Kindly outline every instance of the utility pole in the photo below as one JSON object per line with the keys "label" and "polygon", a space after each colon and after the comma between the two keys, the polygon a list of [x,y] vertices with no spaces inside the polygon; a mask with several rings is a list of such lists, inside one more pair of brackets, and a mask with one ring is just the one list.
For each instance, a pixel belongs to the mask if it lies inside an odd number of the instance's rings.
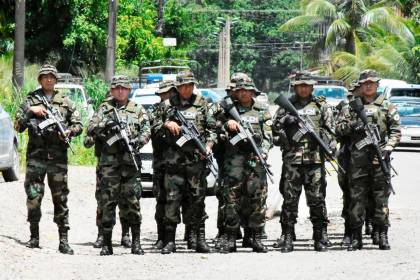
{"label": "utility pole", "polygon": [[115,60],[116,38],[116,30],[117,20],[118,4],[118,0],[109,0],[109,8],[108,29],[107,46],[106,61],[105,78],[107,82],[110,82],[115,72]]}
{"label": "utility pole", "polygon": [[155,32],[157,36],[163,36],[164,22],[164,10],[165,0],[157,0],[158,10],[158,23],[156,27]]}
{"label": "utility pole", "polygon": [[13,67],[13,73],[12,80],[14,92],[15,97],[20,97],[20,93],[22,89],[24,82],[24,56],[25,34],[25,8],[26,4],[25,0],[15,0],[15,25],[14,44]]}
{"label": "utility pole", "polygon": [[225,21],[225,25],[219,35],[219,52],[218,69],[218,73],[217,88],[225,88],[229,82],[230,76],[230,58],[231,36],[230,32],[231,26],[231,20],[228,16]]}

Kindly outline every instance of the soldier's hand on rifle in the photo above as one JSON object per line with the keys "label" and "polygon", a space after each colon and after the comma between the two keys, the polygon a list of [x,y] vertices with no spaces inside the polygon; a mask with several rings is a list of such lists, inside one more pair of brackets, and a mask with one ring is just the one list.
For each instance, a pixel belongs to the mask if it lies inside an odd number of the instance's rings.
{"label": "soldier's hand on rifle", "polygon": [[288,114],[284,117],[284,122],[287,124],[291,124],[298,123],[298,118],[292,115]]}
{"label": "soldier's hand on rifle", "polygon": [[233,120],[229,120],[227,123],[227,127],[229,131],[234,132],[238,132],[239,130],[239,125],[237,121]]}
{"label": "soldier's hand on rifle", "polygon": [[42,117],[46,115],[47,113],[47,111],[41,106],[31,106],[29,109],[34,115],[38,117]]}
{"label": "soldier's hand on rifle", "polygon": [[352,127],[353,131],[358,132],[363,131],[364,127],[364,123],[360,120],[356,120],[351,123],[351,129]]}
{"label": "soldier's hand on rifle", "polygon": [[176,122],[172,121],[168,121],[165,123],[165,127],[175,136],[178,136],[180,134],[181,130],[181,128]]}
{"label": "soldier's hand on rifle", "polygon": [[390,158],[390,156],[393,151],[393,147],[389,146],[385,146],[385,148],[383,150],[382,155],[383,153],[383,157],[385,160],[389,160]]}
{"label": "soldier's hand on rifle", "polygon": [[70,138],[71,134],[72,136],[72,131],[69,129],[68,128],[65,132],[65,135],[62,135],[59,131],[58,134],[59,138],[63,141],[66,139],[64,138]]}

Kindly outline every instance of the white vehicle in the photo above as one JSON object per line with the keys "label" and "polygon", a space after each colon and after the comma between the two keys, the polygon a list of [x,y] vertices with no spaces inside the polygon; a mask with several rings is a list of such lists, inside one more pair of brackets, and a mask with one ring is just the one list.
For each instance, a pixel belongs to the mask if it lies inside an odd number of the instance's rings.
{"label": "white vehicle", "polygon": [[346,100],[346,97],[348,93],[348,91],[345,87],[337,85],[314,85],[314,89],[313,94],[315,96],[321,96],[326,98],[326,102],[330,105],[334,107],[338,105],[342,100]]}
{"label": "white vehicle", "polygon": [[19,178],[19,165],[18,140],[16,133],[14,129],[12,120],[9,115],[6,111],[5,112],[3,108],[0,104],[0,171],[2,174],[5,181],[8,182],[17,181]]}
{"label": "white vehicle", "polygon": [[[143,193],[146,195],[152,195],[153,179],[153,148],[150,140],[140,151],[140,157],[142,161],[141,174],[141,178],[143,189]],[[157,89],[145,88],[135,90],[131,100],[143,106],[146,111],[154,104],[160,101],[159,96],[155,95]],[[217,182],[216,177],[211,174],[207,177],[208,187],[208,195],[214,195],[214,186]]]}
{"label": "white vehicle", "polygon": [[60,83],[60,82],[55,85],[55,90],[56,90],[66,95],[70,100],[74,102],[82,115],[82,118],[86,116],[88,120],[93,116],[94,112],[93,106],[83,86],[78,84],[68,83]]}
{"label": "white vehicle", "polygon": [[379,86],[377,90],[378,94],[380,94],[385,93],[387,98],[391,97],[390,96],[390,92],[392,89],[393,88],[405,87],[409,85],[407,82],[401,80],[389,79],[381,79],[379,82]]}
{"label": "white vehicle", "polygon": [[409,84],[405,86],[401,86],[397,88],[392,88],[389,92],[389,100],[396,106],[399,113],[400,114],[401,130],[402,137],[399,146],[420,146],[420,85],[411,85]]}

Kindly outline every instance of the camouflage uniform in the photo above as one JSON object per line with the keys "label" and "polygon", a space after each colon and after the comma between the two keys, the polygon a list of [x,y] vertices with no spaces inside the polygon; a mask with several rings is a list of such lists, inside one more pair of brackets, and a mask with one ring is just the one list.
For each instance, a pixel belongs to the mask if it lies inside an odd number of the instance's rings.
{"label": "camouflage uniform", "polygon": [[[224,142],[225,148],[225,159],[223,167],[223,188],[225,228],[229,236],[228,244],[222,248],[222,252],[231,252],[236,250],[235,240],[237,231],[242,223],[245,229],[249,228],[252,232],[254,236],[253,243],[248,245],[258,252],[267,252],[266,248],[261,243],[261,237],[265,223],[266,204],[267,192],[267,179],[265,171],[262,165],[256,160],[254,151],[247,141],[240,141],[234,145],[228,140]],[[270,112],[254,100],[252,106],[248,108],[235,101],[234,105],[237,109],[243,121],[248,122],[252,127],[255,134],[254,137],[263,154],[267,156],[272,144],[272,139],[271,126],[272,122]],[[236,91],[243,89],[259,94],[252,82],[252,80],[247,77],[237,81],[233,90]],[[225,139],[236,137],[236,136],[227,130],[227,121],[232,120],[231,116],[227,114],[227,120],[223,128],[226,134]]]}
{"label": "camouflage uniform", "polygon": [[[328,222],[327,211],[325,201],[325,189],[326,185],[325,176],[324,156],[320,149],[318,144],[307,134],[302,135],[299,130],[299,125],[295,122],[289,123],[289,116],[285,109],[280,107],[276,113],[276,117],[273,126],[273,135],[275,135],[276,142],[281,148],[283,152],[283,160],[282,177],[284,175],[284,184],[279,187],[283,187],[283,201],[281,217],[282,228],[286,231],[289,244],[286,252],[293,250],[292,238],[294,225],[298,215],[298,204],[303,185],[305,189],[305,193],[308,206],[310,209],[310,218],[314,228],[314,237],[316,249],[326,250],[327,239],[323,232]],[[324,99],[311,96],[307,103],[302,103],[296,94],[289,99],[290,103],[295,106],[299,113],[308,119],[312,122],[316,133],[322,137],[324,141],[333,146],[335,142],[334,137],[334,128],[333,113],[330,107],[326,103]],[[312,85],[317,82],[303,78],[294,82],[293,87],[301,84]]]}
{"label": "camouflage uniform", "polygon": [[[41,97],[47,97],[42,88],[29,93],[25,101],[17,111],[15,127],[18,132],[23,132],[28,129],[29,140],[26,153],[27,163],[26,173],[24,186],[27,197],[28,219],[31,225],[31,238],[39,239],[39,232],[38,227],[41,217],[41,204],[44,194],[44,179],[46,175],[48,180],[48,185],[51,190],[54,207],[54,222],[58,225],[60,236],[60,251],[63,252],[62,247],[69,248],[67,244],[67,232],[69,228],[67,198],[69,191],[67,181],[67,151],[68,147],[60,137],[54,125],[49,126],[42,130],[38,126],[44,119],[36,116],[30,111],[30,107],[35,106],[41,106],[46,109],[41,100]],[[64,95],[55,90],[49,102],[49,103],[61,113],[64,126],[71,131],[69,137],[78,136],[82,131],[82,125],[79,113],[72,102]],[[40,80],[42,75],[52,74],[57,78],[57,71],[54,66],[48,65],[43,65],[40,70],[38,79]],[[70,248],[67,253],[74,253]]]}
{"label": "camouflage uniform", "polygon": [[[154,133],[163,135],[166,140],[167,148],[165,152],[164,163],[166,169],[163,183],[166,194],[165,215],[164,221],[165,227],[165,240],[166,246],[163,248],[162,253],[170,253],[175,251],[175,243],[174,243],[176,227],[180,222],[180,209],[182,202],[185,198],[189,200],[189,217],[188,224],[197,234],[203,246],[205,242],[204,222],[207,217],[205,210],[206,180],[207,174],[205,161],[201,160],[192,141],[188,142],[182,147],[175,144],[179,137],[173,136],[164,125],[167,121],[176,121],[173,117],[173,109],[175,108],[181,112],[187,120],[195,124],[206,143],[215,143],[217,139],[214,131],[216,123],[212,115],[208,111],[207,101],[199,95],[192,94],[190,100],[181,100],[178,93],[163,103],[162,120],[162,124],[153,127]],[[190,84],[196,83],[192,73],[188,71],[186,72],[180,72],[177,76],[177,85]],[[198,245],[199,241],[197,243],[197,250],[201,251]]]}
{"label": "camouflage uniform", "polygon": [[[115,107],[122,121],[127,125],[131,132],[130,139],[132,145],[137,152],[149,141],[150,135],[150,130],[148,117],[142,106],[130,101],[125,105],[119,106],[113,97],[109,97],[102,103],[96,111],[89,124],[87,135],[91,137],[96,141],[100,142],[101,148],[99,160],[100,188],[100,198],[102,210],[102,217],[101,224],[104,235],[104,245],[112,252],[110,245],[112,234],[112,230],[115,224],[115,209],[118,204],[121,215],[125,218],[132,229],[133,239],[133,246],[140,233],[141,216],[140,211],[141,184],[139,175],[129,154],[123,146],[121,141],[117,141],[109,146],[106,142],[115,135],[115,120],[113,112]],[[120,87],[131,88],[127,78],[124,76],[114,76],[111,87]],[[136,156],[138,163],[141,160]]]}
{"label": "camouflage uniform", "polygon": [[[339,117],[337,125],[337,132],[340,137],[348,137],[350,140],[349,150],[350,149],[349,175],[350,185],[349,194],[350,198],[348,214],[349,223],[353,233],[352,239],[356,241],[356,246],[350,245],[349,250],[358,249],[362,249],[361,230],[366,217],[366,209],[368,205],[368,196],[372,195],[374,202],[374,209],[373,222],[375,226],[381,229],[381,235],[387,239],[387,229],[389,225],[389,214],[388,201],[390,193],[390,189],[387,185],[377,159],[375,157],[370,145],[361,145],[366,136],[362,130],[356,131],[361,122],[352,108],[350,106],[349,110],[342,111]],[[384,152],[393,150],[398,143],[401,136],[399,116],[395,106],[388,101],[384,95],[380,95],[374,102],[368,103],[362,98],[369,123],[377,125],[381,139],[380,145]],[[379,79],[374,71],[366,70],[360,74],[359,83],[361,84],[370,81],[378,83]]]}

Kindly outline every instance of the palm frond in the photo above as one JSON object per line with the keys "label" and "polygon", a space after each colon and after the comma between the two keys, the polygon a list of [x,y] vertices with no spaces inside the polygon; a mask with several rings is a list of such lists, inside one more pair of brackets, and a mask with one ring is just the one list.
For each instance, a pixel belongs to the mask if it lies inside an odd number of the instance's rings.
{"label": "palm frond", "polygon": [[345,67],[341,67],[333,73],[333,76],[335,79],[342,80],[347,84],[348,84],[352,83],[350,82],[357,79],[359,74],[361,70],[362,69],[356,66],[343,66]]}
{"label": "palm frond", "polygon": [[337,39],[345,37],[351,32],[351,27],[346,21],[344,18],[340,18],[333,21],[329,27],[327,32],[326,41],[326,45],[328,46],[336,43]]}
{"label": "palm frond", "polygon": [[314,0],[307,4],[307,5],[304,11],[305,15],[309,15],[318,16],[327,20],[333,20],[337,17],[337,13],[336,8],[333,4],[326,0]]}
{"label": "palm frond", "polygon": [[341,51],[335,51],[331,56],[331,60],[334,65],[341,66],[352,66],[356,65],[357,57],[353,54],[347,52]]}
{"label": "palm frond", "polygon": [[311,27],[317,26],[322,23],[324,23],[323,19],[317,16],[312,16],[302,15],[293,18],[287,21],[287,22],[280,26],[280,31],[286,32],[288,31],[292,31],[298,28],[300,28],[306,26],[313,26]]}

